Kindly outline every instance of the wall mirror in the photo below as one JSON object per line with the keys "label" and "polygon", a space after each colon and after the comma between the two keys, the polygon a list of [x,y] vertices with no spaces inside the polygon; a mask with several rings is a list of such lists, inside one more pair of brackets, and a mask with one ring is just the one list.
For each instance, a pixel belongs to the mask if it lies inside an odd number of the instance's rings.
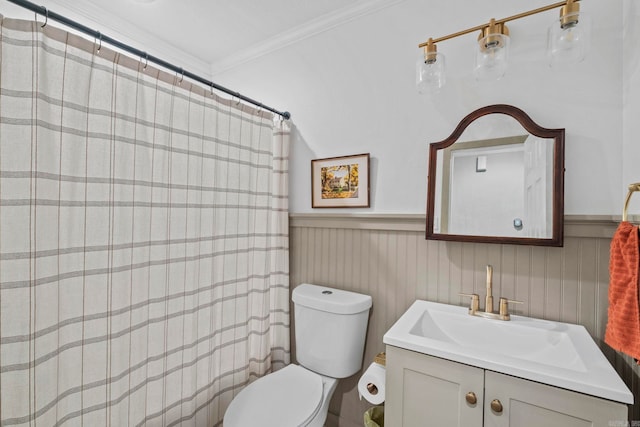
{"label": "wall mirror", "polygon": [[523,111],[513,106],[500,104],[481,108],[464,117],[450,136],[443,141],[431,143],[429,149],[426,238],[436,240],[556,246],[563,246],[564,186],[564,129],[550,129],[539,126]]}

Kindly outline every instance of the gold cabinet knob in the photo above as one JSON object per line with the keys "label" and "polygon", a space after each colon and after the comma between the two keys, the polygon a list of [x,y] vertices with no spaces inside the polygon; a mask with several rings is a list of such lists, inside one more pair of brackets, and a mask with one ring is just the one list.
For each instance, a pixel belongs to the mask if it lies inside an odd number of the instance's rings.
{"label": "gold cabinet knob", "polygon": [[477,398],[474,392],[468,392],[465,397],[467,403],[473,405],[477,403]]}
{"label": "gold cabinet knob", "polygon": [[492,410],[497,413],[501,413],[503,410],[503,406],[499,400],[497,399],[493,399],[490,405]]}

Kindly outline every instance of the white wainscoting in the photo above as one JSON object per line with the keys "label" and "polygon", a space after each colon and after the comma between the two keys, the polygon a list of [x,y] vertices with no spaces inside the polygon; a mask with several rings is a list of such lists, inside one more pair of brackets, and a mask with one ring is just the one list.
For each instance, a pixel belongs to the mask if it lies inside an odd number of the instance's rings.
{"label": "white wainscoting", "polygon": [[[511,245],[466,243],[425,240],[425,219],[424,215],[334,214],[315,214],[290,214],[290,255],[291,289],[302,283],[312,283],[369,294],[373,297],[364,362],[365,368],[379,351],[384,351],[383,335],[415,299],[422,299],[465,306],[468,301],[458,296],[459,292],[485,294],[485,267],[488,263],[494,267],[493,295],[524,301],[523,305],[514,305],[512,313],[584,325],[639,400],[639,385],[640,369],[631,358],[618,354],[603,343],[607,319],[609,246],[619,218],[598,216],[565,216],[565,239],[563,248]],[[331,404],[327,426],[354,427],[363,425],[362,415],[371,404],[359,400],[356,386],[359,374],[340,382]],[[630,420],[640,420],[640,405],[630,408]]]}

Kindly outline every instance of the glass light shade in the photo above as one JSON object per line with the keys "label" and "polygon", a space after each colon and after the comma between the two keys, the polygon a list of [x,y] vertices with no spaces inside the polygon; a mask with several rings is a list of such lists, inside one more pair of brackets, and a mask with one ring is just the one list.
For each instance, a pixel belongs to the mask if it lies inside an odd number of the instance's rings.
{"label": "glass light shade", "polygon": [[508,64],[508,55],[510,40],[509,36],[502,34],[491,34],[478,41],[479,45],[476,55],[474,74],[477,81],[489,81],[501,79],[505,74]]}
{"label": "glass light shade", "polygon": [[554,21],[548,30],[547,56],[548,54],[549,64],[552,68],[558,66],[581,62],[586,56],[590,47],[590,33],[591,23],[589,17],[582,13],[572,13]]}
{"label": "glass light shade", "polygon": [[435,54],[435,59],[426,61],[422,51],[416,65],[416,86],[419,93],[424,94],[438,91],[445,85],[445,56],[439,53]]}

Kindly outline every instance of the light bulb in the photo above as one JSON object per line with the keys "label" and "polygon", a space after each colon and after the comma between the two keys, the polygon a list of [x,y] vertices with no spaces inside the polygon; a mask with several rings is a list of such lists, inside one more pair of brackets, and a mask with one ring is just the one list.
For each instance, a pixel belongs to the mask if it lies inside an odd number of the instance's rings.
{"label": "light bulb", "polygon": [[587,55],[590,45],[590,19],[583,13],[575,13],[568,14],[553,22],[548,31],[548,41],[547,52],[549,60],[549,65],[553,67],[576,63],[583,61]]}
{"label": "light bulb", "polygon": [[502,34],[492,34],[479,39],[479,49],[477,50],[474,71],[475,78],[479,81],[484,81],[499,80],[505,75],[508,64],[508,51],[510,40],[509,36]]}
{"label": "light bulb", "polygon": [[444,55],[437,53],[426,55],[421,52],[420,56],[416,63],[416,85],[418,92],[422,94],[436,92],[440,90],[445,85],[445,62]]}

